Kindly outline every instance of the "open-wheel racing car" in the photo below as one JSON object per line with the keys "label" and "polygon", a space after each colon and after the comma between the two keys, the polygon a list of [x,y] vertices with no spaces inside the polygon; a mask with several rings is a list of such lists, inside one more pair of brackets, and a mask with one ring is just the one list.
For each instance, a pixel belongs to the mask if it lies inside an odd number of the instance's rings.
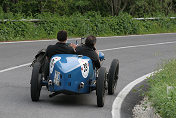
{"label": "open-wheel racing car", "polygon": [[[101,67],[99,70],[94,69],[91,59],[89,57],[81,55],[69,54],[57,54],[52,57],[49,63],[49,76],[45,80],[44,75],[45,70],[43,66],[43,61],[45,57],[45,51],[40,51],[35,57],[35,59],[32,64],[33,70],[32,69],[31,84],[31,97],[32,101],[38,101],[40,96],[40,93],[42,86],[46,86],[47,88],[51,93],[48,97],[52,97],[56,95],[61,93],[70,95],[71,94],[87,94],[94,90],[96,90],[97,100],[97,106],[99,107],[103,107],[104,105],[104,98],[106,90],[108,90],[108,94],[112,95],[113,93],[114,95],[114,90],[118,79],[119,67],[119,63],[118,59],[114,59],[112,62],[108,74],[105,67]],[[104,61],[104,54],[100,51],[99,54],[100,61]]]}

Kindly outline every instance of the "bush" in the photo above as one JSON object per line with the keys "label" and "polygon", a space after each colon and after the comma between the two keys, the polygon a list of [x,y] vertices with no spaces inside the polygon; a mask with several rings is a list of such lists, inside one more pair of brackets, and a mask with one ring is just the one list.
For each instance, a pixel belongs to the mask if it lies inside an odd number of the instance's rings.
{"label": "bush", "polygon": [[[132,34],[158,33],[159,32],[171,32],[176,31],[176,20],[163,18],[162,20],[152,21],[139,21],[133,20],[131,16],[125,13],[122,14],[122,13],[117,16],[111,17],[113,16],[103,17],[99,14],[101,13],[93,12],[89,12],[81,16],[81,14],[80,13],[76,13],[71,16],[59,16],[58,14],[44,13],[40,14],[36,14],[35,17],[31,17],[31,19],[35,18],[42,19],[42,21],[40,22],[35,23],[31,22],[13,22],[11,21],[0,23],[0,41],[19,40],[28,40],[47,38],[56,38],[56,35],[59,30],[65,30],[68,32],[69,36],[76,37],[92,35],[99,36],[125,35]],[[4,14],[4,18],[8,18],[13,20],[15,19],[19,19],[26,18],[21,14],[13,14],[7,13],[9,14]]]}
{"label": "bush", "polygon": [[[156,73],[151,77],[149,78],[149,82],[150,88],[148,93],[146,94],[149,96],[149,100],[153,103],[153,105],[158,113],[159,113],[161,117],[166,118],[175,118],[176,116],[176,60],[171,60],[162,66],[163,68],[164,69]],[[172,86],[173,88],[168,94],[167,89],[168,86]]]}

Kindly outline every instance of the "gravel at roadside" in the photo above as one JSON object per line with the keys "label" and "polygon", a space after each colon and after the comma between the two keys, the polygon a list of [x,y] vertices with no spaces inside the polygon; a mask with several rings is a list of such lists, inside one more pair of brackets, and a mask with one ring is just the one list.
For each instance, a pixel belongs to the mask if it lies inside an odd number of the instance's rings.
{"label": "gravel at roadside", "polygon": [[151,102],[149,102],[147,97],[143,97],[145,98],[141,101],[140,100],[140,104],[139,105],[135,105],[135,106],[132,111],[133,113],[133,118],[162,118],[158,115],[160,114],[155,113],[155,109],[151,106]]}

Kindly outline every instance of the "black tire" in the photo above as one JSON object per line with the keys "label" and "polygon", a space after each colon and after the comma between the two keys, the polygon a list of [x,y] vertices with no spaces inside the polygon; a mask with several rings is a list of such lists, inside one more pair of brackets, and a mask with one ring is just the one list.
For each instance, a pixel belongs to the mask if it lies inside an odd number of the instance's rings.
{"label": "black tire", "polygon": [[44,54],[41,54],[37,56],[36,61],[37,63],[38,61],[41,65],[40,64],[40,68],[39,72],[42,73],[46,71],[44,70],[45,68],[44,69],[45,65],[46,61],[45,56]]}
{"label": "black tire", "polygon": [[34,63],[33,70],[32,69],[31,83],[31,97],[32,101],[39,101],[40,94],[41,88],[42,87],[41,84],[41,73],[39,72],[40,70],[41,64],[39,62],[35,62],[37,63]]}
{"label": "black tire", "polygon": [[113,95],[115,90],[118,78],[119,72],[119,60],[117,59],[113,59],[113,60],[110,67],[108,75],[108,93],[109,95]]}
{"label": "black tire", "polygon": [[96,86],[97,101],[97,106],[99,107],[103,107],[104,105],[105,90],[105,86],[106,80],[107,75],[106,68],[102,67],[99,69],[98,79],[97,77]]}

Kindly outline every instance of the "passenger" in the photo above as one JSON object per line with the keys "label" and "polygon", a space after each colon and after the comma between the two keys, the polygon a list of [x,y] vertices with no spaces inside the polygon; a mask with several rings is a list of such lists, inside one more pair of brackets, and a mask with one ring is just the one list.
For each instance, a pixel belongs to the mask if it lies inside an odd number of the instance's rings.
{"label": "passenger", "polygon": [[96,37],[94,36],[88,36],[85,41],[85,44],[81,45],[82,46],[77,46],[76,49],[76,54],[81,55],[87,56],[88,57],[92,60],[94,68],[99,69],[100,67],[99,53],[96,49],[95,47],[96,41]]}

